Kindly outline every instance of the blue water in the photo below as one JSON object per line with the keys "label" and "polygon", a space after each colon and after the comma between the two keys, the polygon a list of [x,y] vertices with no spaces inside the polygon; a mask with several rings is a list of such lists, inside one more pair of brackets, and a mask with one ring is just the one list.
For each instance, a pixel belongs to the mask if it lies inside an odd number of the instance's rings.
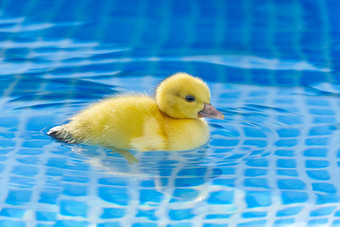
{"label": "blue water", "polygon": [[[0,226],[72,227],[95,226],[101,227],[132,226],[207,227],[238,226],[340,226],[340,195],[339,191],[340,149],[340,94],[339,57],[340,13],[337,0],[268,0],[158,1],[154,0],[126,1],[55,0],[51,1],[27,0],[0,0],[0,185]],[[45,134],[52,126],[63,124],[73,114],[102,98],[130,91],[153,93],[155,85],[168,76],[181,70],[207,80],[212,92],[212,103],[227,116],[225,121],[209,120],[212,135],[208,145],[190,151],[134,153],[141,162],[131,166],[121,156],[99,147],[80,145],[67,145],[56,142]]]}

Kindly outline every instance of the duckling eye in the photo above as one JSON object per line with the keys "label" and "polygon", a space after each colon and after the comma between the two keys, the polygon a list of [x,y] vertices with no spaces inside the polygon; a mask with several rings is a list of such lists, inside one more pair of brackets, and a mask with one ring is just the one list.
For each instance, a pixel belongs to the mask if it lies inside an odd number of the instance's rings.
{"label": "duckling eye", "polygon": [[195,97],[191,95],[189,95],[185,97],[186,101],[191,102],[195,101]]}

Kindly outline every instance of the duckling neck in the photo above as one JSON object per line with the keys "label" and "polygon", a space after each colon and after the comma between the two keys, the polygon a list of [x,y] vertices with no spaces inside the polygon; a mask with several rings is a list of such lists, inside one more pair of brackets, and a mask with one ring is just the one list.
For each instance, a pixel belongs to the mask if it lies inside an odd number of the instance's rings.
{"label": "duckling neck", "polygon": [[168,141],[167,146],[167,150],[188,150],[197,147],[201,146],[208,142],[209,136],[209,131],[207,122],[203,119],[173,118],[168,116],[164,114],[162,114],[164,121],[164,133]]}

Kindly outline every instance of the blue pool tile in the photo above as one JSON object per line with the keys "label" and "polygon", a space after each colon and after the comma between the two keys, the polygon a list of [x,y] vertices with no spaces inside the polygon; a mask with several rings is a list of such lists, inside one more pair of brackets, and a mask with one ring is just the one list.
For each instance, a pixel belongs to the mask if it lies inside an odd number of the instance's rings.
{"label": "blue pool tile", "polygon": [[235,226],[240,227],[248,227],[261,226],[265,226],[266,224],[266,220],[258,220],[254,221],[248,222],[238,224]]}
{"label": "blue pool tile", "polygon": [[316,226],[328,224],[329,221],[328,218],[323,218],[321,219],[313,219],[308,221],[307,224],[309,226]]}
{"label": "blue pool tile", "polygon": [[235,168],[229,167],[219,167],[221,168],[216,168],[212,169],[213,175],[218,175],[216,176],[223,175],[234,175],[235,173]]}
{"label": "blue pool tile", "polygon": [[225,134],[227,137],[236,138],[234,137],[239,137],[240,135],[240,133],[237,128],[233,127],[229,125],[227,125],[223,127],[223,130],[221,134]]}
{"label": "blue pool tile", "polygon": [[41,211],[36,211],[36,220],[41,221],[55,221],[56,219],[56,214],[55,212]]}
{"label": "blue pool tile", "polygon": [[314,191],[329,193],[336,193],[337,191],[336,187],[332,184],[326,183],[312,183],[313,192]]}
{"label": "blue pool tile", "polygon": [[293,159],[277,159],[277,167],[282,168],[296,168],[296,161]]}
{"label": "blue pool tile", "polygon": [[239,142],[239,140],[227,139],[213,139],[212,141],[211,139],[210,145],[213,146],[219,146],[228,147],[232,147],[236,146]]}
{"label": "blue pool tile", "polygon": [[329,102],[327,100],[319,99],[307,99],[306,101],[307,105],[314,106],[320,106],[325,107],[329,106]]}
{"label": "blue pool tile", "polygon": [[331,225],[334,226],[340,226],[340,219],[336,220],[334,220]]}
{"label": "blue pool tile", "polygon": [[252,187],[267,188],[267,189],[269,188],[267,179],[265,178],[246,178],[244,181],[244,186],[248,187]]}
{"label": "blue pool tile", "polygon": [[276,150],[274,154],[278,156],[285,157],[290,157],[295,155],[294,152],[294,150]]}
{"label": "blue pool tile", "polygon": [[283,227],[291,225],[293,225],[295,222],[294,218],[289,218],[287,219],[279,219],[275,221],[273,226],[276,227],[282,226]]}
{"label": "blue pool tile", "polygon": [[0,121],[0,127],[9,128],[16,128],[18,126],[18,122],[19,122],[17,117],[11,116],[1,116]]}
{"label": "blue pool tile", "polygon": [[296,170],[290,169],[277,169],[276,171],[278,175],[285,176],[292,176],[290,177],[294,176],[292,177],[298,176],[298,172]]}
{"label": "blue pool tile", "polygon": [[144,190],[140,190],[140,198],[139,200],[141,204],[152,202],[153,203],[160,203],[163,197],[163,194],[155,190],[147,189],[142,189]]}
{"label": "blue pool tile", "polygon": [[244,175],[250,177],[264,176],[265,175],[268,173],[268,170],[264,169],[248,168],[247,170],[246,168]]}
{"label": "blue pool tile", "polygon": [[191,209],[173,209],[169,211],[169,218],[172,220],[177,221],[181,220],[192,219],[195,215],[193,214]]}
{"label": "blue pool tile", "polygon": [[152,227],[156,227],[159,226],[155,223],[148,222],[146,223],[135,223],[131,226],[134,227],[150,227],[148,226]]}
{"label": "blue pool tile", "polygon": [[243,145],[254,146],[258,147],[263,148],[267,146],[267,141],[263,140],[252,140],[248,139],[244,141]]}
{"label": "blue pool tile", "polygon": [[206,172],[206,168],[185,168],[187,169],[183,169],[178,172],[177,176],[204,176]]}
{"label": "blue pool tile", "polygon": [[41,203],[56,204],[57,199],[60,193],[56,191],[43,191],[40,193],[40,197],[39,202]]}
{"label": "blue pool tile", "polygon": [[263,207],[267,207],[271,205],[271,192],[269,191],[248,191],[247,190],[245,199],[248,208]]}
{"label": "blue pool tile", "polygon": [[262,130],[254,128],[248,127],[244,127],[243,129],[245,134],[247,137],[262,138],[266,138],[267,136]]}
{"label": "blue pool tile", "polygon": [[306,160],[305,164],[306,166],[306,168],[325,168],[329,166],[329,161],[323,160]]}
{"label": "blue pool tile", "polygon": [[36,165],[40,162],[39,158],[35,157],[25,157],[23,158],[18,158],[16,159],[19,163],[29,165]]}
{"label": "blue pool tile", "polygon": [[204,218],[209,219],[226,219],[230,218],[233,214],[209,214]]}
{"label": "blue pool tile", "polygon": [[26,130],[31,131],[39,131],[45,127],[46,127],[46,122],[50,122],[51,118],[51,116],[49,115],[45,116],[38,116],[30,117],[26,125]]}
{"label": "blue pool tile", "polygon": [[129,198],[127,192],[128,191],[124,188],[114,187],[98,187],[98,193],[99,197],[105,201],[119,205],[127,205]]}
{"label": "blue pool tile", "polygon": [[282,123],[286,125],[298,125],[302,123],[302,119],[301,118],[296,116],[292,117],[280,116],[278,116],[276,120],[281,123]]}
{"label": "blue pool tile", "polygon": [[265,96],[270,92],[263,90],[258,90],[254,91],[249,92],[249,94],[247,94],[251,97],[258,96]]}
{"label": "blue pool tile", "polygon": [[25,149],[20,149],[17,153],[17,154],[24,155],[39,155],[43,153],[43,149],[31,149],[27,148]]}
{"label": "blue pool tile", "polygon": [[308,135],[311,136],[320,136],[331,135],[334,131],[334,129],[328,125],[324,126],[315,126],[311,128]]}
{"label": "blue pool tile", "polygon": [[252,159],[247,161],[246,164],[247,165],[253,167],[267,167],[268,165],[268,160],[264,158],[261,158],[257,159]]}
{"label": "blue pool tile", "polygon": [[5,165],[4,164],[0,164],[0,173],[3,172],[3,171],[5,167]]}
{"label": "blue pool tile", "polygon": [[291,99],[285,99],[277,98],[273,101],[277,104],[294,104],[295,102],[295,100]]}
{"label": "blue pool tile", "polygon": [[63,158],[57,158],[51,157],[53,158],[49,158],[47,163],[46,165],[50,167],[62,168],[66,168],[66,166],[67,160]]}
{"label": "blue pool tile", "polygon": [[314,116],[313,123],[318,124],[329,124],[336,123],[336,118],[334,117],[315,117]]}
{"label": "blue pool tile", "polygon": [[141,217],[149,219],[147,220],[156,221],[158,219],[155,214],[155,210],[154,209],[152,210],[138,210],[137,215],[136,213],[136,217]]}
{"label": "blue pool tile", "polygon": [[340,215],[340,210],[337,210],[334,214],[334,216],[339,217]]}
{"label": "blue pool tile", "polygon": [[126,179],[118,178],[100,178],[99,180],[98,178],[98,183],[101,184],[105,185],[122,186],[127,186],[127,181]]}
{"label": "blue pool tile", "polygon": [[256,211],[252,212],[246,212],[242,214],[242,217],[245,218],[254,218],[265,217],[267,216],[267,212],[263,211]]}
{"label": "blue pool tile", "polygon": [[80,183],[87,183],[89,182],[89,178],[88,177],[78,176],[63,176],[63,181],[71,182]]}
{"label": "blue pool tile", "polygon": [[287,204],[302,203],[307,201],[308,199],[308,194],[304,192],[296,191],[282,191],[281,194],[282,202],[283,204]]}
{"label": "blue pool tile", "polygon": [[314,109],[310,109],[310,113],[314,115],[327,116],[331,116],[335,114],[333,110],[329,109],[320,109],[312,108]]}
{"label": "blue pool tile", "polygon": [[42,140],[27,140],[21,145],[25,148],[40,148],[51,143],[50,141]]}
{"label": "blue pool tile", "polygon": [[11,148],[4,149],[6,148],[0,147],[0,154],[2,155],[7,154],[13,151],[12,150]]}
{"label": "blue pool tile", "polygon": [[302,190],[306,189],[306,184],[302,181],[298,179],[279,179],[278,182],[278,186],[280,189],[297,190]]}
{"label": "blue pool tile", "polygon": [[16,174],[17,175],[32,177],[33,177],[38,174],[39,170],[37,167],[24,165],[17,165],[17,167],[16,165],[12,171],[12,173]]}
{"label": "blue pool tile", "polygon": [[32,195],[32,191],[30,190],[15,190],[13,189],[9,191],[6,201],[7,204],[16,205],[21,205],[29,202],[31,198]]}
{"label": "blue pool tile", "polygon": [[275,145],[278,147],[292,147],[297,145],[298,144],[298,140],[296,139],[282,139],[277,141],[276,140]]}
{"label": "blue pool tile", "polygon": [[120,218],[124,216],[125,212],[125,210],[121,208],[103,208],[103,211],[100,217],[103,219]]}
{"label": "blue pool tile", "polygon": [[192,223],[188,222],[182,222],[178,223],[168,224],[167,227],[192,227],[193,226]]}
{"label": "blue pool tile", "polygon": [[329,194],[321,193],[323,194],[317,193],[315,193],[317,197],[316,202],[318,204],[323,204],[334,203],[338,203],[340,200],[340,196],[336,194]]}
{"label": "blue pool tile", "polygon": [[66,166],[67,169],[77,171],[88,171],[90,167],[89,166],[87,163],[77,162],[73,163],[68,163],[70,164]]}
{"label": "blue pool tile", "polygon": [[335,209],[337,207],[333,206],[331,207],[325,207],[317,209],[311,211],[309,216],[315,217],[320,216],[330,215]]}
{"label": "blue pool tile", "polygon": [[222,224],[210,223],[207,223],[203,224],[203,227],[227,227],[230,225],[226,224]]}
{"label": "blue pool tile", "polygon": [[40,223],[35,226],[36,227],[53,227],[56,225],[52,224],[44,224]]}
{"label": "blue pool tile", "polygon": [[163,168],[159,170],[159,175],[162,176],[171,176],[172,172],[172,169],[167,168]]}
{"label": "blue pool tile", "polygon": [[146,187],[147,188],[151,187],[151,188],[155,187],[155,185],[154,181],[150,180],[145,180],[141,182],[141,187]]}
{"label": "blue pool tile", "polygon": [[190,178],[184,177],[186,178],[177,178],[175,181],[175,187],[191,187],[198,186],[204,184],[204,178],[202,177]]}
{"label": "blue pool tile", "polygon": [[327,148],[310,148],[304,151],[304,156],[307,157],[326,157],[327,155],[327,150],[328,152]]}
{"label": "blue pool tile", "polygon": [[328,170],[308,170],[310,171],[306,171],[307,175],[312,179],[317,180],[329,180],[330,178],[330,176]]}
{"label": "blue pool tile", "polygon": [[26,225],[24,221],[10,220],[0,220],[0,226],[5,227],[26,227]]}
{"label": "blue pool tile", "polygon": [[208,198],[208,202],[211,204],[232,204],[234,200],[234,191],[230,191],[232,190],[228,191],[219,191],[211,192]]}
{"label": "blue pool tile", "polygon": [[84,202],[72,200],[61,200],[60,205],[60,212],[62,215],[69,216],[76,216],[87,217],[87,212],[89,208],[89,206]]}
{"label": "blue pool tile", "polygon": [[15,218],[22,218],[25,213],[25,210],[24,209],[16,208],[3,208],[0,213],[0,216],[3,216]]}
{"label": "blue pool tile", "polygon": [[279,137],[284,138],[294,137],[298,137],[300,134],[300,130],[295,128],[280,128],[282,129],[278,129],[277,131],[279,135]]}
{"label": "blue pool tile", "polygon": [[0,139],[0,147],[5,148],[10,148],[15,146],[15,142],[9,139],[3,140],[4,139]]}
{"label": "blue pool tile", "polygon": [[65,184],[64,187],[64,192],[62,192],[66,195],[71,196],[86,196],[87,194],[87,187],[83,185],[69,184]]}
{"label": "blue pool tile", "polygon": [[54,227],[85,227],[89,226],[89,222],[85,221],[81,221],[67,220],[59,220],[55,223]]}
{"label": "blue pool tile", "polygon": [[321,137],[317,138],[314,138],[306,139],[305,144],[309,146],[325,146],[329,144],[329,142],[330,138],[328,137]]}
{"label": "blue pool tile", "polygon": [[234,187],[235,185],[235,179],[215,179],[213,180],[212,180],[211,184],[213,185],[217,185],[229,187]]}
{"label": "blue pool tile", "polygon": [[15,138],[15,134],[12,132],[0,132],[0,138],[11,139]]}
{"label": "blue pool tile", "polygon": [[17,185],[21,187],[22,188],[27,188],[25,189],[32,188],[33,188],[36,183],[36,179],[29,177],[21,177],[13,176],[11,177],[10,178],[10,183],[16,184]]}
{"label": "blue pool tile", "polygon": [[45,175],[50,176],[62,176],[64,172],[64,170],[62,169],[52,168],[48,168],[47,166],[46,170]]}
{"label": "blue pool tile", "polygon": [[302,206],[298,206],[296,207],[291,207],[280,210],[276,213],[276,216],[280,217],[291,216],[296,215],[301,211],[303,207]]}
{"label": "blue pool tile", "polygon": [[194,189],[181,188],[177,188],[174,190],[173,197],[174,200],[169,201],[172,202],[176,201],[177,198],[183,200],[192,200],[190,199],[195,198],[199,195],[199,191],[198,191]]}

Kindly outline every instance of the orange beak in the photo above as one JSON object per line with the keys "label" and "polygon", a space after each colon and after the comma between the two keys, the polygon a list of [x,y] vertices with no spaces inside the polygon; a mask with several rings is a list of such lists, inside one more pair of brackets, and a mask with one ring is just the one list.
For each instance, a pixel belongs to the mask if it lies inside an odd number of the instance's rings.
{"label": "orange beak", "polygon": [[214,107],[210,104],[206,104],[205,102],[204,107],[204,109],[198,113],[199,118],[200,117],[204,117],[216,119],[220,119],[222,120],[224,119],[224,115],[220,112]]}

